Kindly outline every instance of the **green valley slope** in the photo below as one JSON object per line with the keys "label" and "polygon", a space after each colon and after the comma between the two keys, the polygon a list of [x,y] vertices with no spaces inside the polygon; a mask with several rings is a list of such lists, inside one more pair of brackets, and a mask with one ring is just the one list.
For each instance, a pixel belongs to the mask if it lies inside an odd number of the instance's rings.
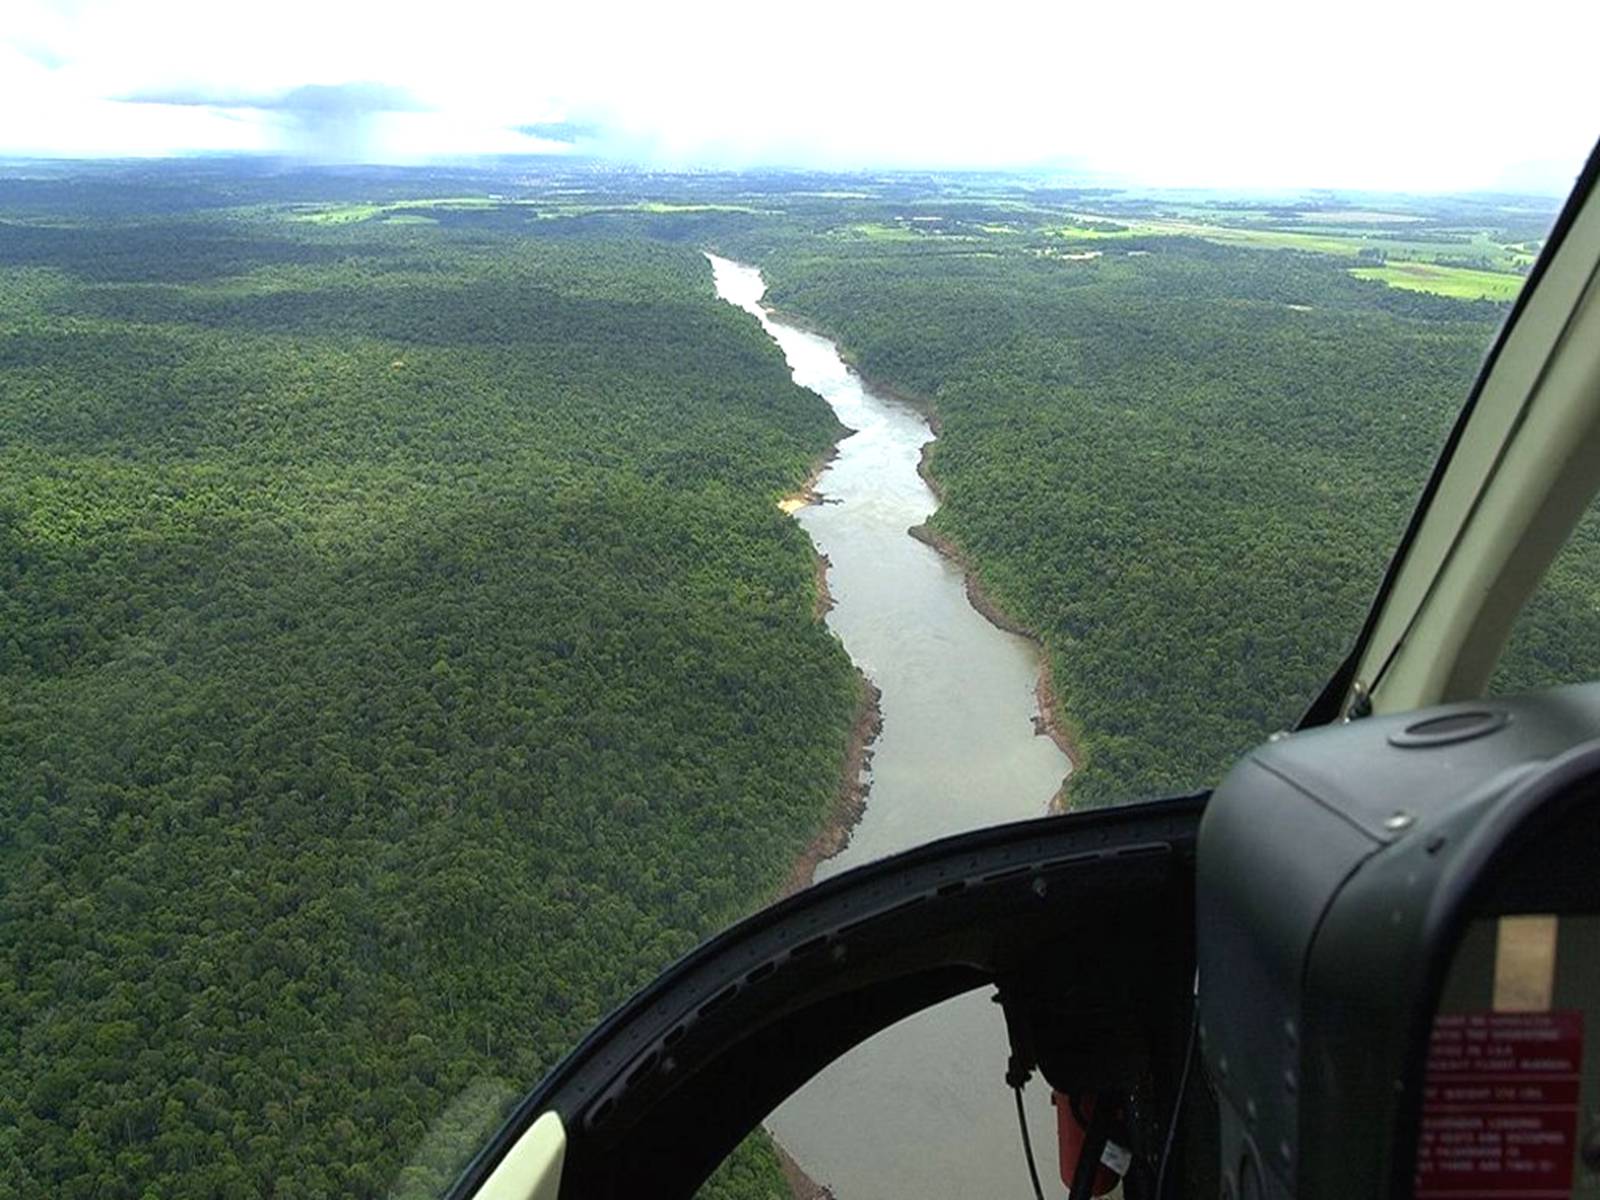
{"label": "green valley slope", "polygon": [[484,1137],[509,1097],[532,1084],[597,1018],[674,957],[769,895],[821,822],[835,792],[858,687],[845,653],[813,617],[812,555],[805,535],[773,506],[838,434],[825,405],[794,385],[757,325],[713,297],[708,266],[694,251],[589,231],[547,238],[487,225],[323,227],[244,217],[68,214],[7,227],[0,253],[0,1191],[19,1196],[377,1195],[434,1193]]}

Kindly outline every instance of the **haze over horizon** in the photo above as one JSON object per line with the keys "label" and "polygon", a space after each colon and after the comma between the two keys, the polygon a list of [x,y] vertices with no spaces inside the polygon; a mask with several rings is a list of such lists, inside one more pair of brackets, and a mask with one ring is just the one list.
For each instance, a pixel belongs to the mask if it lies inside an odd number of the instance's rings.
{"label": "haze over horizon", "polygon": [[61,158],[160,157],[217,152],[285,156],[310,162],[412,164],[503,154],[574,154],[655,167],[878,169],[1047,168],[1120,185],[1260,189],[1332,188],[1431,192],[1486,190],[1565,194],[1596,137],[1586,55],[1600,29],[1600,11],[1535,0],[1508,26],[1503,11],[1476,4],[1401,9],[1362,0],[1339,9],[1295,11],[1252,0],[1220,10],[1161,3],[1127,16],[1036,4],[973,16],[826,1],[792,13],[731,4],[536,13],[478,0],[455,4],[446,19],[435,6],[311,3],[217,5],[196,0],[12,0],[0,23],[0,156]]}

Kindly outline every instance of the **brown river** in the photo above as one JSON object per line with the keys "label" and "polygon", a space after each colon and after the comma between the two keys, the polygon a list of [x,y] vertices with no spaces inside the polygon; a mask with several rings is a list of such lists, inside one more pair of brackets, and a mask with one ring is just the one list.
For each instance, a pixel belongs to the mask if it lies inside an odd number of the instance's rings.
{"label": "brown river", "polygon": [[[820,866],[820,878],[946,834],[1043,814],[1071,765],[1050,738],[1034,733],[1039,652],[1030,642],[993,626],[968,604],[960,569],[906,533],[933,513],[938,503],[916,470],[922,447],[935,436],[921,414],[874,391],[846,366],[833,342],[775,319],[760,304],[766,287],[758,269],[710,255],[718,296],[755,316],[784,353],[796,382],[821,396],[850,430],[816,486],[823,500],[794,514],[831,565],[827,580],[836,605],[825,618],[854,660],[882,692],[883,731],[875,744],[867,809],[845,850]],[[1011,1095],[1003,1081],[1007,1052],[1001,1013],[985,988],[913,1017],[838,1060],[771,1115],[766,1126],[809,1175],[843,1200],[953,1200],[970,1197],[1031,1197]],[[1055,1194],[1053,1114],[1044,1085],[1036,1078],[1027,1093],[1029,1122],[1047,1194]]]}

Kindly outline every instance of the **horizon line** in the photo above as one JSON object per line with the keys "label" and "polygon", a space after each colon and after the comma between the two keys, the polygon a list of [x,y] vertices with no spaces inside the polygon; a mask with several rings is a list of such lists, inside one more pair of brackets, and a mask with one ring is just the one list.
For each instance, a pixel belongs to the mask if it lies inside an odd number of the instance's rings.
{"label": "horizon line", "polygon": [[26,164],[121,165],[170,165],[199,162],[245,162],[274,165],[292,171],[469,169],[478,166],[536,163],[675,176],[702,174],[738,175],[818,175],[846,177],[937,175],[999,176],[1081,176],[1081,181],[1056,180],[1055,186],[1071,189],[1128,192],[1194,192],[1265,195],[1322,193],[1433,197],[1498,196],[1562,200],[1569,191],[1477,187],[1426,189],[1326,183],[1285,185],[1133,182],[1077,167],[1039,163],[1008,165],[897,164],[836,166],[780,162],[740,164],[650,161],[575,151],[539,151],[437,155],[408,159],[321,159],[307,155],[242,149],[195,150],[156,154],[17,153],[0,150],[0,170]]}

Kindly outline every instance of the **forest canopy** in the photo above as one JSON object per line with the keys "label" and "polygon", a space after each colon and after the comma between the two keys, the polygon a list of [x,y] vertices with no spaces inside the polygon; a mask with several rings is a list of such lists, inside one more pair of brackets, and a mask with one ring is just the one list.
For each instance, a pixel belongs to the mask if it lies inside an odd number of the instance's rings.
{"label": "forest canopy", "polygon": [[256,215],[55,216],[0,234],[0,975],[0,1192],[53,1197],[436,1194],[504,1111],[599,1017],[674,957],[769,895],[818,826],[835,792],[858,684],[843,649],[815,620],[810,543],[774,506],[839,432],[824,403],[795,386],[757,323],[715,299],[703,257],[617,229],[544,236],[477,225],[324,227]]}

